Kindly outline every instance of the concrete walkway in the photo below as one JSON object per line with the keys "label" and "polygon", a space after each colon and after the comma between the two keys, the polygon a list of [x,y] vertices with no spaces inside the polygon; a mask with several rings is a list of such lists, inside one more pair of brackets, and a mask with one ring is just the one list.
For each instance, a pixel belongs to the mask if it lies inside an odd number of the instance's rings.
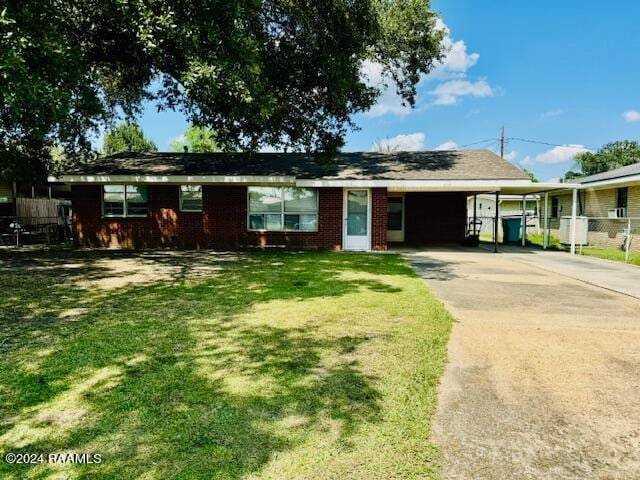
{"label": "concrete walkway", "polygon": [[629,295],[640,299],[640,267],[633,265],[578,255],[572,256],[565,252],[523,248],[515,246],[500,246],[500,252],[514,259],[526,262],[533,266],[564,275],[598,286]]}
{"label": "concrete walkway", "polygon": [[[459,479],[621,479],[640,478],[640,300],[566,277],[567,270],[582,276],[586,270],[581,258],[575,265],[547,255],[505,254],[460,249],[423,252],[406,252],[404,256],[444,302],[456,319],[449,345],[449,361],[440,385],[438,410],[433,422],[434,436],[443,453],[443,477]],[[535,266],[539,258],[544,270]],[[562,267],[563,275],[553,272]]]}

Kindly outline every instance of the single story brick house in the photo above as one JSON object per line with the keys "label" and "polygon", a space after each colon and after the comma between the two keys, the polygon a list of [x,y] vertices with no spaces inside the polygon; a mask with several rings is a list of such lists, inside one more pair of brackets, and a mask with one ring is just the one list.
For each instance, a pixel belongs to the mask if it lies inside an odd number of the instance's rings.
{"label": "single story brick house", "polygon": [[[633,234],[637,236],[640,231],[640,163],[636,163],[613,170],[571,180],[580,186],[578,197],[577,214],[589,217],[589,229],[587,239],[589,245],[613,248],[619,248],[624,240],[624,230],[630,220]],[[559,236],[560,217],[570,215],[572,205],[572,196],[570,191],[557,191],[550,194],[550,201],[548,205],[549,224],[551,235]],[[631,249],[640,251],[640,242],[631,242]]]}
{"label": "single story brick house", "polygon": [[74,239],[77,246],[111,248],[200,248],[233,249],[274,246],[337,250],[386,250],[389,243],[422,244],[464,241],[467,234],[467,199],[470,194],[496,192],[520,194],[558,187],[532,183],[524,172],[487,150],[390,153],[340,153],[332,162],[319,162],[316,156],[299,153],[129,153],[110,156],[68,171],[55,180],[71,185]]}

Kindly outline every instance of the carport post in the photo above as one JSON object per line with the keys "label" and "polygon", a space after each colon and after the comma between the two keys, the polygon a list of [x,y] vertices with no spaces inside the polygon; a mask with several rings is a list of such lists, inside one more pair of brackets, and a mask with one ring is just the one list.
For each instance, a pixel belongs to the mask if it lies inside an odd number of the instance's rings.
{"label": "carport post", "polygon": [[496,191],[495,196],[495,209],[494,232],[494,253],[498,253],[498,235],[499,229],[498,231],[499,221],[499,191]]}
{"label": "carport post", "polygon": [[522,200],[522,246],[525,247],[526,245],[526,202],[527,196],[528,195],[524,194]]}
{"label": "carport post", "polygon": [[546,249],[548,245],[548,192],[545,192],[544,203],[544,218],[543,223],[544,221],[543,228],[543,249]]}
{"label": "carport post", "polygon": [[577,188],[574,188],[572,192],[572,212],[571,219],[570,242],[570,253],[575,256],[576,246],[576,240],[577,218]]}
{"label": "carport post", "polygon": [[473,233],[474,237],[479,232],[476,232],[477,212],[477,194],[474,194],[473,199]]}

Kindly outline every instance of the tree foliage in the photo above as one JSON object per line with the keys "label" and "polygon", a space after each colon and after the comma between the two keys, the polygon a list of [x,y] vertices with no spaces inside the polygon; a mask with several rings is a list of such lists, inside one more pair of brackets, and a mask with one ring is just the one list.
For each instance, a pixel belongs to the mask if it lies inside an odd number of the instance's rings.
{"label": "tree foliage", "polygon": [[44,158],[51,144],[60,144],[68,155],[90,151],[90,139],[99,126],[114,121],[118,113],[135,117],[145,99],[154,102],[158,108],[182,110],[192,123],[214,129],[219,143],[251,150],[264,146],[333,152],[341,147],[346,130],[353,127],[352,116],[371,107],[381,92],[365,82],[360,72],[365,61],[377,62],[405,102],[413,106],[419,76],[430,71],[441,55],[443,32],[435,29],[436,15],[430,11],[428,0],[119,0],[9,0],[0,17],[0,164],[14,166]]}
{"label": "tree foliage", "polygon": [[172,141],[170,145],[171,150],[175,152],[181,152],[185,151],[198,153],[215,152],[221,151],[216,139],[216,135],[210,128],[191,125],[185,131],[181,138]]}
{"label": "tree foliage", "polygon": [[145,152],[158,151],[155,143],[149,139],[145,138],[142,130],[139,125],[131,122],[122,122],[104,134],[102,149],[102,155],[110,155],[122,152]]}
{"label": "tree foliage", "polygon": [[[580,170],[582,175],[591,175],[611,170],[635,163],[640,162],[640,142],[628,140],[624,140],[607,143],[595,152],[586,152],[578,154],[576,158],[576,163]],[[567,172],[570,177],[577,172]]]}
{"label": "tree foliage", "polygon": [[535,173],[525,168],[523,168],[524,173],[527,174],[532,182],[537,183],[539,182],[539,180],[536,176]]}

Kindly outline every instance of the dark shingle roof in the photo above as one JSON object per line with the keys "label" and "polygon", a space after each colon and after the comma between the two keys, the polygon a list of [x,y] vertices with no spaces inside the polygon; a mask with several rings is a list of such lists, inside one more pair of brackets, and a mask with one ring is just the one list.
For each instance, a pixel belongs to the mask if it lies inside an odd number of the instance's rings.
{"label": "dark shingle roof", "polygon": [[633,164],[629,165],[616,169],[580,178],[575,179],[576,182],[583,184],[606,180],[615,179],[633,175],[640,175],[640,162]]}
{"label": "dark shingle roof", "polygon": [[391,153],[387,154],[366,152],[338,154],[331,163],[321,163],[316,156],[300,153],[127,153],[106,157],[65,172],[69,175],[214,175],[237,176],[293,176],[299,179],[330,179],[349,180],[354,179],[379,180],[465,180],[528,179],[527,175],[513,165],[487,150],[461,150],[457,151],[436,151]]}

